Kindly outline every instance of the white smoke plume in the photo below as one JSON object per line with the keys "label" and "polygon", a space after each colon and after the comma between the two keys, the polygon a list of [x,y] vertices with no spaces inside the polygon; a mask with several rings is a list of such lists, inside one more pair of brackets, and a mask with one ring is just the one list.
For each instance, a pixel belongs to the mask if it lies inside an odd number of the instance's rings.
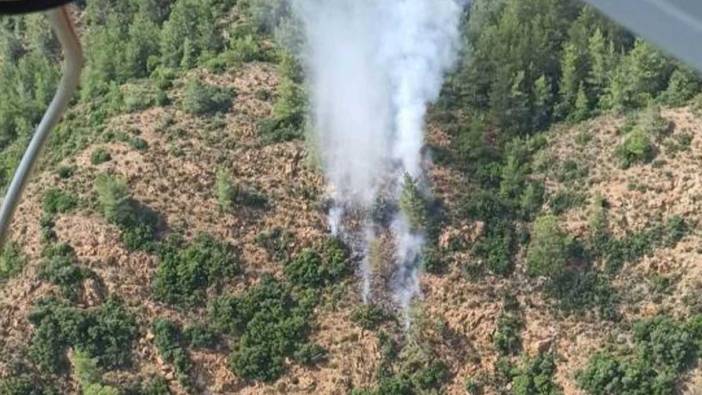
{"label": "white smoke plume", "polygon": [[[438,98],[445,73],[452,67],[458,52],[460,19],[463,9],[461,0],[292,0],[292,10],[302,22],[306,43],[303,57],[306,61],[317,141],[326,176],[332,187],[335,206],[330,213],[330,227],[335,233],[340,230],[344,209],[371,209],[381,192],[385,193],[390,185],[390,197],[397,202],[405,173],[417,179],[422,177],[422,148],[424,144],[424,126],[427,106]],[[393,293],[398,304],[406,309],[419,292],[418,263],[425,238],[410,229],[400,212],[392,222],[391,229],[395,237],[397,268]],[[366,258],[364,274],[364,301],[370,290]]]}

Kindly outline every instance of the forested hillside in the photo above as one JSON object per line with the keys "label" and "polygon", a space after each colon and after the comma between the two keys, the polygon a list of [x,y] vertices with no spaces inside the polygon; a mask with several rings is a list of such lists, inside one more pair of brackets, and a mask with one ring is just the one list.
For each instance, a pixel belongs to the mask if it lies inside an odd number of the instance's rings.
{"label": "forested hillside", "polygon": [[[378,298],[363,304],[357,273],[360,259],[327,229],[328,196],[313,139],[304,59],[297,53],[300,27],[285,0],[78,0],[74,14],[85,47],[86,65],[79,93],[50,141],[14,220],[10,240],[0,255],[0,394],[266,394],[270,393],[351,394],[694,394],[702,392],[702,373],[697,366],[702,347],[701,245],[702,87],[699,75],[576,0],[475,0],[465,11],[462,26],[463,51],[427,121],[428,194],[409,181],[400,202],[416,227],[426,228],[428,243],[422,254],[422,299],[413,305],[409,327],[391,301]],[[59,80],[60,48],[42,15],[0,18],[0,184],[5,188]],[[369,250],[373,277],[386,282],[393,257],[380,241]]]}

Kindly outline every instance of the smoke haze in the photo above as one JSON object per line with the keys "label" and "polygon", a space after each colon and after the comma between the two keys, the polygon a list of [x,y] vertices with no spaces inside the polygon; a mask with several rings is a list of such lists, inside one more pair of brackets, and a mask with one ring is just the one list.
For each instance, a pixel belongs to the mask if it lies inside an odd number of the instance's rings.
{"label": "smoke haze", "polygon": [[[341,223],[345,210],[370,210],[381,194],[397,202],[405,173],[416,179],[422,179],[422,148],[424,144],[424,125],[427,106],[439,97],[444,75],[453,64],[457,54],[462,5],[456,0],[292,0],[293,11],[303,24],[306,45],[303,57],[307,64],[315,130],[320,155],[335,205],[330,212],[330,227],[335,233],[344,232]],[[419,292],[418,268],[424,237],[416,231],[412,231],[402,213],[398,212],[392,222],[397,266],[393,294],[397,303],[405,309]],[[359,237],[366,242],[365,251],[374,234],[369,219]],[[367,258],[363,274],[364,300],[370,291]]]}

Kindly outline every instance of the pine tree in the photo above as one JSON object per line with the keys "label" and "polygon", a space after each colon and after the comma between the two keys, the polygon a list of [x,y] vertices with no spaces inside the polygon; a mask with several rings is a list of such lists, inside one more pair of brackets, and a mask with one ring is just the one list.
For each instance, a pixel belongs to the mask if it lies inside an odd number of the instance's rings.
{"label": "pine tree", "polygon": [[535,130],[541,130],[550,125],[553,96],[551,84],[543,74],[539,79],[537,79],[534,85],[534,89],[533,128]]}
{"label": "pine tree", "polygon": [[684,105],[686,101],[692,98],[700,89],[700,78],[691,70],[684,66],[679,66],[672,74],[666,91],[661,95],[661,99],[664,103],[675,106],[680,106]]}
{"label": "pine tree", "polygon": [[158,26],[151,20],[149,15],[145,14],[140,11],[135,15],[134,19],[129,28],[128,36],[129,40],[126,46],[125,54],[128,72],[130,76],[138,78],[144,77],[148,75],[148,58],[159,55],[159,45],[156,40],[160,34]]}
{"label": "pine tree", "polygon": [[589,59],[590,67],[587,82],[594,98],[599,99],[603,93],[611,74],[611,70],[615,60],[612,43],[607,41],[599,27],[590,38],[588,44]]}
{"label": "pine tree", "polygon": [[408,174],[405,174],[399,204],[400,208],[407,219],[411,228],[416,231],[420,230],[427,224],[428,214],[425,200],[420,191],[416,181]]}
{"label": "pine tree", "polygon": [[581,82],[579,87],[574,109],[569,118],[576,122],[582,121],[586,119],[591,115],[590,102],[586,93],[584,82]]}
{"label": "pine tree", "polygon": [[641,40],[637,40],[633,49],[627,56],[630,68],[629,72],[631,76],[631,89],[633,96],[633,101],[635,105],[640,107],[646,105],[667,87],[667,83],[673,70],[672,64],[656,49],[649,44]]}
{"label": "pine tree", "polygon": [[631,90],[632,85],[630,81],[631,77],[628,71],[627,60],[625,57],[615,69],[611,75],[607,86],[605,89],[605,93],[600,102],[600,107],[605,110],[612,110],[616,112],[622,112],[633,106],[633,94]]}
{"label": "pine tree", "polygon": [[560,86],[560,101],[557,110],[560,117],[567,117],[574,109],[581,84],[587,76],[588,69],[585,57],[586,53],[573,42],[570,42],[565,46],[562,61],[562,76]]}

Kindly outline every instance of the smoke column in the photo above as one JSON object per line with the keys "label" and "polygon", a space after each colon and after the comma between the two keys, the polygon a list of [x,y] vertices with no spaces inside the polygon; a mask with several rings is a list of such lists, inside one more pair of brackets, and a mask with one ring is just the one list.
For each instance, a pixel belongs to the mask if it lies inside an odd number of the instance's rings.
{"label": "smoke column", "polygon": [[[463,8],[460,0],[292,0],[293,11],[302,22],[306,41],[304,57],[307,64],[317,142],[327,179],[332,187],[332,196],[335,206],[330,212],[330,227],[335,233],[344,232],[341,222],[345,210],[354,209],[369,210],[382,192],[397,202],[405,173],[416,179],[422,178],[422,148],[424,144],[424,125],[427,106],[438,98],[445,73],[452,67],[458,51],[460,21]],[[395,252],[397,264],[393,293],[396,302],[405,309],[419,293],[419,259],[424,241],[423,236],[411,230],[402,212],[395,214],[391,227],[395,241]],[[364,300],[368,299],[370,270],[366,258],[362,268]],[[368,223],[361,236],[367,245],[374,236]]]}

